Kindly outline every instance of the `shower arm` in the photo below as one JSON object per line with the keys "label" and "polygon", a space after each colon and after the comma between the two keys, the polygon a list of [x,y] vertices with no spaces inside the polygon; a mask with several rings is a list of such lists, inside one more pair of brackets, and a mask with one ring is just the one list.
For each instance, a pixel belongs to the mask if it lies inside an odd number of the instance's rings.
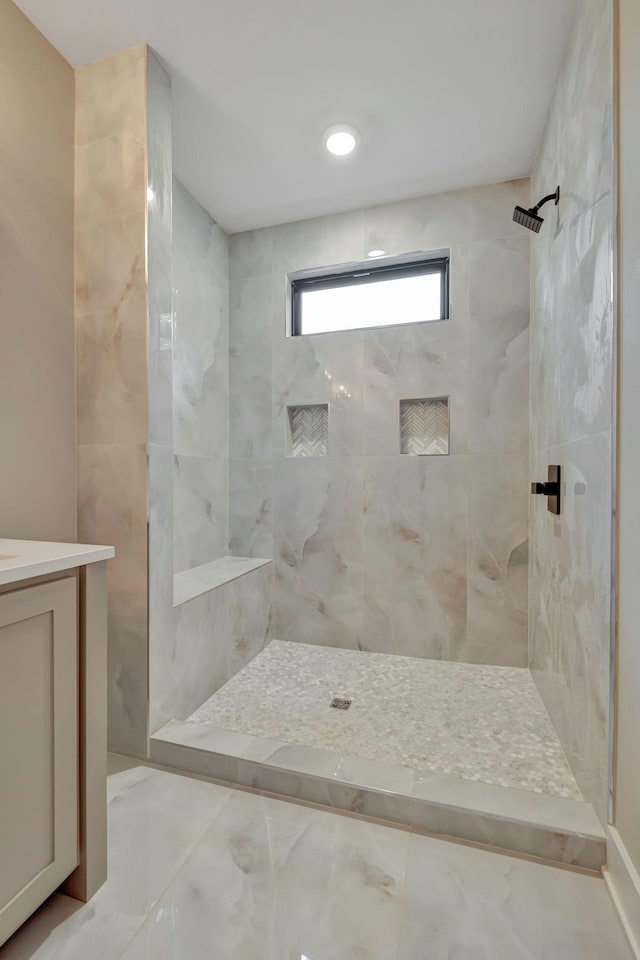
{"label": "shower arm", "polygon": [[531,212],[537,215],[539,211],[544,205],[554,199],[556,207],[558,205],[560,198],[560,187],[558,187],[556,191],[544,197],[538,204],[531,208]]}

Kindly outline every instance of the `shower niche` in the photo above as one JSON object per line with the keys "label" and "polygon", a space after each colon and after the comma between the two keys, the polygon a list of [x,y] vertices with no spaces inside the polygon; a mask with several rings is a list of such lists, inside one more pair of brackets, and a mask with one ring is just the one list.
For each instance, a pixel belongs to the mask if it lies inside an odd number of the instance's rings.
{"label": "shower niche", "polygon": [[328,455],[328,434],[329,412],[328,404],[307,404],[309,405],[288,406],[287,411],[287,455],[294,457],[323,457]]}
{"label": "shower niche", "polygon": [[449,397],[437,397],[434,398],[400,400],[400,451],[402,455],[421,456],[440,456],[449,454]]}

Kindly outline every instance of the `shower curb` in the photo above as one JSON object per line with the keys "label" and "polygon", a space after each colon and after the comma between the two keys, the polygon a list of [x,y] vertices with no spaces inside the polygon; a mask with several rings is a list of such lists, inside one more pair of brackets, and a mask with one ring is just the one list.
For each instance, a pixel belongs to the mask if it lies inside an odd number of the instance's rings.
{"label": "shower curb", "polygon": [[[414,788],[421,795],[402,794],[341,778],[340,770],[348,759],[334,755],[335,775],[322,775],[303,768],[299,761],[292,765],[273,761],[278,755],[286,757],[286,748],[275,742],[207,728],[190,722],[172,722],[151,737],[150,757],[153,762],[175,769],[232,784],[396,824],[420,833],[456,839],[568,866],[599,872],[606,860],[606,836],[591,806],[584,802],[437,776],[423,778]],[[189,744],[185,740],[203,741],[209,736],[229,742],[228,751]],[[315,754],[326,760],[326,752],[308,748],[309,766],[318,765]],[[272,757],[250,758],[247,753],[266,753]],[[467,796],[453,800],[453,795],[461,792]],[[518,814],[517,805],[527,809]]]}

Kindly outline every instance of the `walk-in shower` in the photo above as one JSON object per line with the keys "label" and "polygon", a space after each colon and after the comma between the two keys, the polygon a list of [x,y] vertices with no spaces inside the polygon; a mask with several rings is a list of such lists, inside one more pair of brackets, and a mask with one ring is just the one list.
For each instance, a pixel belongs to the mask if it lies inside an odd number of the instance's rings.
{"label": "walk-in shower", "polygon": [[[159,657],[152,687],[152,755],[155,760],[212,777],[592,868],[600,863],[605,845],[597,818],[583,794],[529,667],[530,353],[530,242],[509,215],[529,197],[529,181],[482,187],[415,201],[227,236],[176,179],[173,184],[173,245],[176,326],[173,344],[173,633],[170,666]],[[291,276],[331,273],[333,283],[357,275],[369,249],[381,248],[392,258],[412,257],[421,236],[421,262],[447,251],[447,301],[435,321],[403,323],[401,301],[387,324],[346,330],[326,317],[323,333],[291,335]]]}
{"label": "walk-in shower", "polygon": [[[155,278],[173,282],[173,313],[162,310],[150,376],[150,417],[158,432],[149,454],[149,720],[152,760],[206,776],[459,838],[590,868],[603,864],[607,805],[611,519],[613,138],[606,19],[594,26],[587,17],[560,82],[532,178],[480,186],[228,234],[176,178],[170,196],[149,207],[151,303]],[[373,251],[385,251],[379,270],[408,264],[433,272],[436,308],[424,315],[394,297],[351,324],[347,296],[340,296],[343,315],[296,324],[292,295],[311,280],[363,292]],[[563,139],[568,109],[580,116],[587,89],[571,73],[586,48],[590,51],[590,115],[601,119]],[[559,190],[530,206],[554,182],[563,184],[556,229],[539,231],[545,204],[559,200]],[[150,157],[151,169],[167,169],[167,159]]]}

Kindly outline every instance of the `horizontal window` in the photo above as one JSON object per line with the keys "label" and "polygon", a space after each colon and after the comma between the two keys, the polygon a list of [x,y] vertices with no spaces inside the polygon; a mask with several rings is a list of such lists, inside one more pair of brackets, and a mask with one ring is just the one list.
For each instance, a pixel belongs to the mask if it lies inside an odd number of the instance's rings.
{"label": "horizontal window", "polygon": [[312,271],[291,275],[291,331],[293,335],[306,335],[348,330],[428,322],[447,319],[449,315],[449,256],[434,256],[373,263],[369,261],[341,271],[326,272]]}

